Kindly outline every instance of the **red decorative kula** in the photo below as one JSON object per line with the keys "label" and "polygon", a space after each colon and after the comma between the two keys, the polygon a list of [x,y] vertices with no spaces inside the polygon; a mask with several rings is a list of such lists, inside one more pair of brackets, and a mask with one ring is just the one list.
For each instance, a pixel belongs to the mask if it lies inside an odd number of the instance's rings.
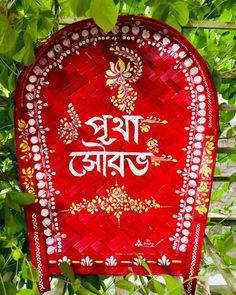
{"label": "red decorative kula", "polygon": [[[15,119],[17,151],[19,163],[20,182],[25,190],[35,195],[35,203],[26,208],[26,219],[32,260],[40,274],[39,288],[42,292],[49,288],[48,274],[60,273],[59,264],[66,260],[77,274],[128,274],[131,268],[136,274],[146,274],[139,257],[145,260],[154,274],[168,273],[189,278],[197,275],[215,160],[217,125],[217,105],[214,87],[202,58],[186,39],[178,32],[166,24],[150,18],[129,16],[119,17],[117,24],[111,32],[105,33],[89,19],[66,27],[55,34],[38,50],[35,63],[24,70],[19,79],[15,99]],[[190,279],[186,284],[187,294],[193,294],[196,282]]]}

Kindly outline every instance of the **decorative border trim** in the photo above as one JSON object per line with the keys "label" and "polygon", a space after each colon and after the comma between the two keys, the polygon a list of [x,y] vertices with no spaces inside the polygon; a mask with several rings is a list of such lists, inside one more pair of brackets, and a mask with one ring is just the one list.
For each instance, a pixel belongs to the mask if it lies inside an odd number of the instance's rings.
{"label": "decorative border trim", "polygon": [[35,213],[33,213],[32,216],[32,223],[34,232],[33,234],[34,238],[35,250],[35,255],[37,264],[37,268],[39,276],[40,279],[38,283],[40,290],[44,290],[45,289],[43,277],[43,269],[41,257],[42,253],[41,252],[41,248],[39,240],[38,227],[37,218]]}
{"label": "decorative border trim", "polygon": [[[195,237],[192,254],[191,258],[191,262],[190,269],[188,274],[188,278],[192,278],[196,271],[196,267],[197,261],[198,260],[197,255],[199,251],[200,243],[199,244],[200,236],[200,231],[201,225],[199,224],[197,224],[195,233]],[[195,281],[191,280],[187,283],[186,292],[186,294],[189,295],[193,294],[195,288],[193,288],[194,282]]]}

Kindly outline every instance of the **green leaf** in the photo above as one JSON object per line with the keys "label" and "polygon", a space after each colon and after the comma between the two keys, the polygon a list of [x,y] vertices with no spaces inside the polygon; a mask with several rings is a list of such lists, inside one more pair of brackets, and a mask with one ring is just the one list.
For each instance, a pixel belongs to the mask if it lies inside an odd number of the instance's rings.
{"label": "green leaf", "polygon": [[152,276],[152,272],[150,268],[146,262],[139,256],[138,255],[138,259],[142,262],[141,263],[144,268],[149,274],[150,275]]}
{"label": "green leaf", "polygon": [[188,7],[186,3],[182,1],[178,1],[176,2],[175,2],[170,5],[171,9],[172,12],[179,24],[182,26],[186,24],[188,24],[187,23],[189,19],[189,12]]}
{"label": "green leaf", "polygon": [[12,256],[14,260],[18,261],[22,256],[22,251],[18,248],[13,250],[12,251]]}
{"label": "green leaf", "polygon": [[5,206],[8,208],[10,208],[14,210],[20,212],[21,210],[21,206],[20,208],[19,204],[14,201],[10,200],[12,199],[10,198],[7,196],[6,195],[5,202]]}
{"label": "green leaf", "polygon": [[5,259],[3,255],[1,253],[0,255],[0,268],[2,268],[3,267],[5,263]]}
{"label": "green leaf", "polygon": [[169,13],[170,7],[168,1],[161,2],[163,1],[158,1],[157,4],[153,10],[152,16],[155,18],[156,18],[160,19],[164,21],[167,19]]}
{"label": "green leaf", "polygon": [[29,193],[14,191],[12,191],[7,193],[7,197],[9,198],[14,202],[15,202],[20,205],[28,205],[34,203],[34,195]]}
{"label": "green leaf", "polygon": [[215,294],[228,295],[234,295],[231,290],[226,288],[222,288],[218,287],[220,288],[214,288],[214,290]]}
{"label": "green leaf", "polygon": [[83,285],[83,287],[92,292],[95,294],[101,295],[100,294],[99,289],[98,287],[98,291],[91,283],[87,282],[84,282]]}
{"label": "green leaf", "polygon": [[84,15],[88,10],[90,8],[90,4],[91,0],[69,0],[69,4],[73,13],[77,16],[84,16]]}
{"label": "green leaf", "polygon": [[17,32],[9,25],[8,20],[5,15],[1,14],[0,15],[0,53],[5,53],[11,51],[11,50],[14,46],[16,42],[17,36]]}
{"label": "green leaf", "polygon": [[147,0],[143,3],[147,6],[153,6],[155,4],[155,0]]}
{"label": "green leaf", "polygon": [[31,21],[27,27],[26,32],[31,36],[33,41],[35,42],[37,41],[38,33],[38,19],[35,19],[31,20]]}
{"label": "green leaf", "polygon": [[74,282],[75,280],[75,276],[73,271],[71,267],[67,262],[63,261],[64,262],[60,263],[60,269],[63,274],[68,278],[69,278],[71,282]]}
{"label": "green leaf", "polygon": [[100,289],[100,283],[99,276],[97,275],[84,275],[80,277],[80,278],[83,283],[86,282],[90,283],[90,284],[98,290]]}
{"label": "green leaf", "polygon": [[215,86],[218,92],[219,90],[220,92],[221,82],[222,84],[222,79],[220,74],[219,71],[218,71],[214,69],[213,70],[212,74]]}
{"label": "green leaf", "polygon": [[165,293],[165,289],[161,283],[156,280],[157,279],[152,278],[148,283],[148,288],[153,292],[158,294],[159,295],[164,295]]}
{"label": "green leaf", "polygon": [[21,266],[21,270],[23,279],[27,280],[28,278],[28,267],[25,259],[24,259]]}
{"label": "green leaf", "polygon": [[131,282],[127,280],[122,279],[124,280],[120,280],[116,282],[115,283],[116,287],[126,290],[130,291],[134,289],[135,287],[135,285]]}
{"label": "green leaf", "polygon": [[220,168],[216,166],[215,165],[214,174],[216,176],[217,176],[221,174]]}
{"label": "green leaf", "polygon": [[118,7],[114,4],[113,0],[91,0],[91,15],[97,25],[102,28],[105,32],[108,32],[114,27],[117,20],[118,14]]}
{"label": "green leaf", "polygon": [[82,295],[93,295],[97,293],[95,293],[90,291],[82,287],[81,286],[78,290],[77,288],[77,293],[75,294]]}
{"label": "green leaf", "polygon": [[25,280],[30,280],[32,282],[37,282],[39,281],[39,277],[37,269],[32,265],[32,263],[25,258],[24,258],[21,266],[22,276]]}
{"label": "green leaf", "polygon": [[26,32],[25,31],[24,38],[25,47],[24,58],[24,64],[27,65],[31,64],[33,63],[35,58],[34,51],[33,40],[30,34]]}
{"label": "green leaf", "polygon": [[12,235],[18,232],[23,231],[21,230],[25,227],[24,226],[22,219],[20,219],[18,215],[13,215],[10,210],[9,208],[5,207],[5,224],[6,230],[8,235]]}
{"label": "green leaf", "polygon": [[33,274],[33,280],[34,282],[38,282],[39,280],[39,275],[37,270],[35,266],[33,266],[31,262],[29,262],[32,274]]}
{"label": "green leaf", "polygon": [[4,129],[5,130],[9,129],[9,126],[12,126],[12,123],[8,113],[7,110],[0,110],[0,127],[2,131]]}
{"label": "green leaf", "polygon": [[35,295],[35,291],[31,289],[21,289],[18,293],[18,295]]}
{"label": "green leaf", "polygon": [[219,187],[214,190],[211,195],[211,201],[213,201],[217,200],[222,197],[223,193],[226,193],[228,191],[230,184],[230,182],[227,182],[225,183]]}
{"label": "green leaf", "polygon": [[101,282],[109,278],[109,275],[101,274],[102,275],[98,275],[99,282]]}
{"label": "green leaf", "polygon": [[173,27],[179,31],[181,31],[182,28],[181,27],[176,19],[173,15],[169,15],[166,20],[166,21],[169,25]]}
{"label": "green leaf", "polygon": [[224,183],[221,187],[221,189],[225,192],[227,192],[229,188],[229,184],[230,186],[229,182]]}
{"label": "green leaf", "polygon": [[16,84],[16,74],[13,72],[12,71],[8,79],[8,90],[11,92],[15,90]]}
{"label": "green leaf", "polygon": [[[7,90],[8,84],[8,80],[9,70],[7,66],[6,65],[7,63],[6,62],[4,63],[0,58],[0,82],[1,80],[0,84],[2,84]],[[1,121],[1,114],[0,116],[0,123]]]}
{"label": "green leaf", "polygon": [[5,288],[7,292],[7,294],[12,295],[13,295],[17,294],[17,290],[15,284],[12,282],[5,282]]}
{"label": "green leaf", "polygon": [[211,199],[210,197],[211,201],[214,201],[220,199],[223,193],[223,191],[219,189],[214,190],[211,194]]}
{"label": "green leaf", "polygon": [[229,182],[230,184],[236,181],[236,172],[234,173],[230,176],[230,181]]}
{"label": "green leaf", "polygon": [[169,275],[165,274],[164,274],[161,276],[165,279],[166,285],[166,287],[170,295],[181,295],[181,283],[179,282],[173,277]]}

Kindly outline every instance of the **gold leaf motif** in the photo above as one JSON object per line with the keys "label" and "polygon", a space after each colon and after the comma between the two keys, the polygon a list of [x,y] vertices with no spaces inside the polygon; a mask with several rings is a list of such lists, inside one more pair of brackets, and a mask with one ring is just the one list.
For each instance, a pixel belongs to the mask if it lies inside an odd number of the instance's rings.
{"label": "gold leaf motif", "polygon": [[32,157],[32,153],[30,152],[29,135],[29,127],[28,123],[26,123],[23,119],[19,119],[18,122],[18,127],[19,133],[20,131],[19,137],[21,140],[20,144],[19,145],[20,150],[23,155],[20,157],[21,159],[26,161],[27,163]]}
{"label": "gold leaf motif", "polygon": [[34,168],[29,167],[27,168],[22,168],[22,178],[24,179],[23,183],[26,190],[26,191],[35,195],[37,193],[35,193],[33,177],[34,177]]}
{"label": "gold leaf motif", "polygon": [[151,209],[155,209],[161,206],[153,199],[147,199],[143,200],[131,198],[126,192],[124,186],[119,186],[118,184],[114,184],[116,185],[107,190],[107,196],[100,196],[102,197],[97,196],[90,201],[84,198],[81,203],[77,203],[77,204],[73,202],[69,210],[70,210],[71,214],[74,214],[83,210],[87,210],[91,215],[100,210],[104,211],[108,214],[112,214],[119,220],[124,212],[133,211],[137,213],[147,212]]}
{"label": "gold leaf motif", "polygon": [[207,205],[209,201],[209,197],[208,199],[207,196],[209,193],[210,189],[210,185],[208,181],[207,181],[210,176],[212,173],[212,168],[213,158],[212,153],[215,148],[214,141],[214,137],[212,136],[206,136],[207,141],[206,139],[205,147],[203,153],[201,166],[200,171],[201,176],[202,180],[199,185],[197,189],[196,198],[196,203],[195,210],[201,215],[206,214],[207,212]]}
{"label": "gold leaf motif", "polygon": [[81,122],[77,113],[76,112],[74,107],[72,103],[69,103],[68,106],[67,113],[69,114],[71,121],[67,121],[69,120],[65,117],[60,120],[60,125],[58,129],[59,138],[62,139],[65,144],[71,144],[72,142],[77,140],[79,136],[78,129],[80,126],[81,128]]}
{"label": "gold leaf motif", "polygon": [[18,120],[18,129],[20,132],[19,138],[23,138],[27,140],[28,140],[29,132],[29,128],[28,123],[26,123],[23,119],[19,119],[21,120]]}
{"label": "gold leaf motif", "polygon": [[149,116],[145,119],[140,120],[139,126],[140,130],[142,133],[146,133],[150,131],[152,123],[153,124],[166,124],[169,122],[166,120],[162,120],[159,118],[157,118],[153,116]]}
{"label": "gold leaf motif", "polygon": [[153,154],[153,156],[151,156],[151,164],[155,166],[155,167],[160,166],[161,162],[177,162],[176,158],[175,160],[171,155],[164,154],[160,155],[158,155],[159,151],[159,148],[157,139],[149,138],[147,142],[146,143],[147,150]]}
{"label": "gold leaf motif", "polygon": [[26,123],[23,119],[19,119],[18,122],[18,129],[19,131],[23,131],[24,129],[28,128],[28,123]]}

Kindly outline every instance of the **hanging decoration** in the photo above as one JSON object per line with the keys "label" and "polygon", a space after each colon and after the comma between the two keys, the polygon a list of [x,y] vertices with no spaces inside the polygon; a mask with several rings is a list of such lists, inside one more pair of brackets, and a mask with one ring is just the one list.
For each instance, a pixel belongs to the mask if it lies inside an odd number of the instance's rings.
{"label": "hanging decoration", "polygon": [[35,203],[26,208],[26,218],[31,258],[39,273],[39,287],[42,292],[49,289],[49,274],[60,273],[59,264],[66,260],[77,274],[128,274],[131,267],[135,274],[146,274],[139,257],[144,259],[154,274],[166,273],[183,276],[187,281],[185,286],[187,294],[193,294],[196,282],[193,278],[197,275],[214,168],[216,150],[217,112],[215,89],[202,58],[181,34],[166,24],[150,18],[129,16],[121,16],[111,32],[105,33],[90,20],[85,20],[66,27],[50,37],[38,51],[35,63],[24,70],[19,79],[15,99],[16,142],[21,186],[27,191],[35,195]]}

